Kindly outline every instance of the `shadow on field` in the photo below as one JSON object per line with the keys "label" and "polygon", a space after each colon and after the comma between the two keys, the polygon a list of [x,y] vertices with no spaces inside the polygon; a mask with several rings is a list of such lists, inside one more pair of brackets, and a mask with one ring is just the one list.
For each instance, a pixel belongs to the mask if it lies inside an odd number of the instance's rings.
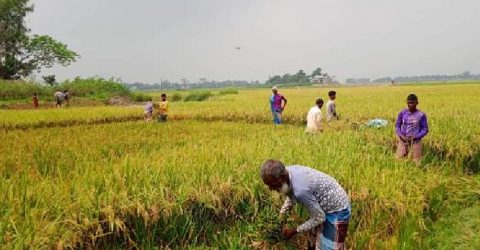
{"label": "shadow on field", "polygon": [[228,225],[231,221],[239,216],[232,211],[227,211],[223,209],[216,209],[192,198],[183,204],[155,204],[149,207],[145,207],[141,205],[132,206],[127,208],[115,208],[108,206],[102,209],[98,216],[97,220],[86,225],[82,222],[78,221],[82,229],[81,236],[74,240],[74,248],[85,249],[101,249],[110,248],[114,246],[124,249],[141,249],[146,246],[159,247],[178,247],[182,248],[195,243],[202,243],[207,244],[215,233],[213,230],[220,230]]}
{"label": "shadow on field", "polygon": [[480,173],[480,145],[475,144],[470,146],[469,153],[461,151],[457,149],[449,149],[443,146],[433,143],[424,143],[424,158],[425,162],[444,161],[450,161],[454,163],[457,167],[461,167],[462,171],[467,174],[476,174]]}
{"label": "shadow on field", "polygon": [[[114,207],[110,205],[104,207],[93,221],[77,218],[75,227],[79,229],[78,234],[68,243],[60,243],[56,246],[62,248],[87,249],[172,249],[185,249],[193,246],[218,247],[220,232],[228,232],[234,223],[242,222],[251,223],[253,219],[261,217],[259,213],[273,206],[264,193],[258,193],[253,196],[245,196],[239,200],[231,190],[220,193],[214,205],[206,203],[195,198],[191,197],[184,201],[176,200],[179,198],[171,197],[166,201],[146,207],[140,203],[127,207]],[[255,234],[249,237],[262,241],[262,235]]]}
{"label": "shadow on field", "polygon": [[[467,150],[454,147],[450,148],[441,143],[429,140],[423,143],[423,157],[422,162],[425,164],[439,162],[449,161],[451,162],[462,171],[467,174],[476,174],[480,173],[480,145],[476,144],[469,145]],[[381,147],[387,152],[391,152],[393,157],[395,153],[397,146],[396,138],[381,136],[376,137],[371,134],[364,134],[363,139],[366,141],[372,142]]]}

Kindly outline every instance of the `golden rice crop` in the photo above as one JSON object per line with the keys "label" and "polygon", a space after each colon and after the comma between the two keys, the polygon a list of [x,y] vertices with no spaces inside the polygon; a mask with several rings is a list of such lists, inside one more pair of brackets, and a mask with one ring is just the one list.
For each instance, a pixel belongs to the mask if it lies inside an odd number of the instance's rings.
{"label": "golden rice crop", "polygon": [[[480,207],[480,178],[464,170],[466,162],[474,162],[479,152],[478,103],[479,85],[460,85],[453,87],[433,86],[338,88],[338,110],[343,120],[327,126],[323,135],[304,135],[302,123],[306,112],[317,96],[325,96],[328,89],[290,89],[283,91],[289,101],[285,115],[289,124],[278,127],[271,126],[268,105],[269,90],[241,90],[238,95],[228,95],[204,102],[171,103],[170,116],[185,119],[164,124],[137,122],[98,124],[81,123],[22,130],[0,130],[1,149],[0,158],[0,245],[2,249],[23,248],[43,249],[88,248],[200,248],[217,247],[222,249],[243,248],[283,249],[289,246],[282,242],[274,245],[262,233],[262,228],[274,218],[282,202],[280,197],[265,188],[258,175],[259,164],[268,158],[277,158],[288,164],[300,164],[314,167],[335,177],[347,190],[353,202],[353,215],[349,230],[348,247],[355,249],[428,248],[428,239],[446,211],[456,207]],[[378,117],[393,121],[405,102],[405,96],[411,92],[418,93],[421,107],[428,115],[431,132],[425,139],[425,159],[420,168],[408,161],[395,161],[393,155],[394,139],[392,123],[386,130],[351,130],[350,123]],[[48,121],[65,122],[77,120],[84,121],[141,115],[142,107],[122,108],[105,107],[90,109],[76,108],[43,111],[0,111],[0,123],[14,125],[36,124]],[[298,207],[297,212],[288,222],[294,225],[300,223],[309,215]]]}

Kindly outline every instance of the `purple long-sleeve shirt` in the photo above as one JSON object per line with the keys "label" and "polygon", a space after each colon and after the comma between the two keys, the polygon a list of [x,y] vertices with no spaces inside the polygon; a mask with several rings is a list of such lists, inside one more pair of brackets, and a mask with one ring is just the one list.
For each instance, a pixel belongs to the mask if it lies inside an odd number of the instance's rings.
{"label": "purple long-sleeve shirt", "polygon": [[281,113],[282,109],[282,101],[283,99],[286,103],[286,100],[284,96],[280,94],[272,94],[272,95],[269,100],[272,112],[277,111],[277,112],[280,111]]}
{"label": "purple long-sleeve shirt", "polygon": [[420,141],[424,136],[428,134],[428,126],[426,114],[418,110],[417,110],[412,113],[408,108],[401,111],[398,116],[396,123],[396,135],[408,137],[412,136],[415,141]]}

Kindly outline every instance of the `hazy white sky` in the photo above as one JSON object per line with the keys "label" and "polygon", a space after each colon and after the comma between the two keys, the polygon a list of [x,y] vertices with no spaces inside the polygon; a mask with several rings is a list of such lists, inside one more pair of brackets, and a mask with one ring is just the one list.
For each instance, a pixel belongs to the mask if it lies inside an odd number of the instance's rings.
{"label": "hazy white sky", "polygon": [[50,35],[66,44],[81,55],[81,59],[67,68],[57,67],[41,74],[54,73],[61,79],[85,76],[121,77],[126,82],[136,81],[153,83],[165,79],[178,82],[182,77],[194,82],[202,77],[218,80],[237,79],[265,81],[269,75],[297,72],[300,68],[309,73],[318,65],[341,80],[350,77],[368,77],[373,78],[385,76],[456,73],[467,70],[480,74],[480,0],[258,0],[33,0],[35,11],[29,16],[28,21],[33,33]]}

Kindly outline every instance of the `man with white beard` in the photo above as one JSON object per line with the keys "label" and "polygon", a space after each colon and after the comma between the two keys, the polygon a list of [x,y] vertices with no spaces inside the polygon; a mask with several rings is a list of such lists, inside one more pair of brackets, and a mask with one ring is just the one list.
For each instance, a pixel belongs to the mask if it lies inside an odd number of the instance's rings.
{"label": "man with white beard", "polygon": [[295,229],[283,228],[282,233],[285,239],[290,239],[298,233],[309,233],[314,236],[314,240],[309,240],[308,249],[345,249],[345,243],[351,211],[351,205],[347,194],[334,178],[324,173],[308,167],[296,165],[286,167],[281,161],[269,159],[263,164],[260,172],[262,180],[270,189],[286,195],[285,201],[280,211],[280,215],[284,216],[290,211],[294,204],[298,202],[309,210],[310,215],[310,219]]}

